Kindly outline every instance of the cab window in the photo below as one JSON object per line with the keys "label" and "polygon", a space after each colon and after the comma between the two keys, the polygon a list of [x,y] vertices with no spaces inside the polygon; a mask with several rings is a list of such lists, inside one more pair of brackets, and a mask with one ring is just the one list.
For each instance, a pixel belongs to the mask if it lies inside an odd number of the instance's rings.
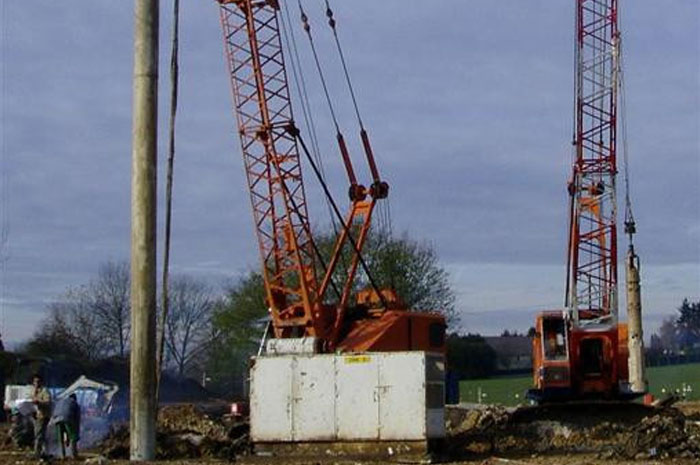
{"label": "cab window", "polygon": [[567,344],[565,330],[566,327],[563,319],[548,318],[542,321],[543,327],[542,341],[544,348],[544,355],[547,360],[567,360]]}

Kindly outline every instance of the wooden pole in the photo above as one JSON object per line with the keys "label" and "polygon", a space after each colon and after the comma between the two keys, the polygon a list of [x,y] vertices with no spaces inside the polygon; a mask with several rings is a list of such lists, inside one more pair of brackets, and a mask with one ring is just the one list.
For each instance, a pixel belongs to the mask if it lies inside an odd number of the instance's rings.
{"label": "wooden pole", "polygon": [[130,458],[134,461],[155,460],[156,406],[155,400],[156,330],[156,218],[157,152],[157,106],[159,0],[135,0],[134,26],[133,128],[132,133],[132,185],[131,208],[132,212],[131,237],[131,342],[130,389]]}

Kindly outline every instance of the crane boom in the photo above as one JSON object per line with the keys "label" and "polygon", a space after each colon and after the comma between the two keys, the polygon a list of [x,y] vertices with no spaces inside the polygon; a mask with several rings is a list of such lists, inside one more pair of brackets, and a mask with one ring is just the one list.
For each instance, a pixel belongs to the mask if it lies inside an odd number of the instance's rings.
{"label": "crane boom", "polygon": [[301,336],[314,336],[323,331],[320,320],[312,315],[313,303],[317,301],[317,286],[312,239],[298,148],[295,136],[290,130],[294,124],[279,27],[277,2],[245,0],[219,0],[221,20],[238,127],[263,270],[267,299],[273,318],[276,337]]}
{"label": "crane boom", "polygon": [[576,0],[576,18],[575,129],[573,171],[569,187],[571,200],[567,290],[565,307],[570,311],[575,325],[581,320],[602,318],[612,325],[617,324],[617,214],[615,178],[617,171],[617,118],[619,47],[617,0]]}

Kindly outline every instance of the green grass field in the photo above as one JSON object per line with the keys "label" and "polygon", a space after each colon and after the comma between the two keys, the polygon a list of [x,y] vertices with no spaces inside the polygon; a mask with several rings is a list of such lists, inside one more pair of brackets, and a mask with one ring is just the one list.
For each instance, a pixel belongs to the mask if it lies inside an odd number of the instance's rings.
{"label": "green grass field", "polygon": [[[526,376],[501,377],[486,379],[460,381],[460,397],[462,402],[478,402],[479,392],[482,397],[482,403],[496,403],[504,405],[514,405],[525,402],[524,397],[524,392],[532,386],[532,376]],[[667,392],[683,389],[684,384],[691,389],[686,394],[687,400],[700,400],[700,363],[648,368],[647,374],[650,386],[650,392],[656,397],[663,395],[663,389]]]}

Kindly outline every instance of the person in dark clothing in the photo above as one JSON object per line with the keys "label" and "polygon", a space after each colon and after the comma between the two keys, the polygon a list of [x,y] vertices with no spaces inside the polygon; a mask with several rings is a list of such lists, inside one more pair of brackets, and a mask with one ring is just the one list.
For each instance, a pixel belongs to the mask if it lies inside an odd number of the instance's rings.
{"label": "person in dark clothing", "polygon": [[66,458],[66,445],[70,446],[71,455],[74,459],[78,459],[78,452],[77,443],[79,439],[80,423],[80,408],[75,394],[70,394],[67,398],[61,399],[56,405],[53,415],[51,419],[51,423],[56,425],[57,435],[61,448],[62,458]]}

